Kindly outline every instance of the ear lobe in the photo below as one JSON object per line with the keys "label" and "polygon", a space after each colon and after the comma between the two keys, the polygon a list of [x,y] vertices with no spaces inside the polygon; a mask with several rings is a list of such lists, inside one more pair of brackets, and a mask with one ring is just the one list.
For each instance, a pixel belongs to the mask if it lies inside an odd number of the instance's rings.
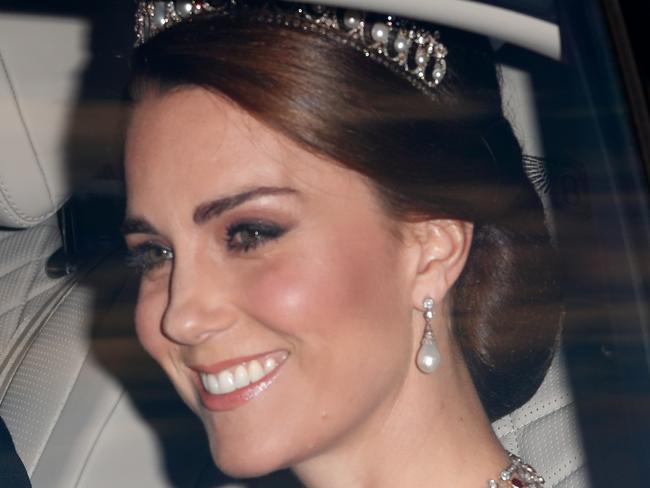
{"label": "ear lobe", "polygon": [[413,292],[413,302],[415,307],[420,308],[424,296],[432,296],[438,303],[442,300],[458,278],[465,265],[471,244],[473,228],[472,223],[455,220],[440,219],[423,222],[416,224],[415,234],[420,246],[420,254],[417,271],[417,275]]}

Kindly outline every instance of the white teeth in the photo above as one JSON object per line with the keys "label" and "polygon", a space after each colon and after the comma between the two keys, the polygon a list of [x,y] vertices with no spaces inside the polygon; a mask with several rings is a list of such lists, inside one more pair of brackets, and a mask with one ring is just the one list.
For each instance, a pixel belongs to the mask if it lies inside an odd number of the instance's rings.
{"label": "white teeth", "polygon": [[200,373],[200,379],[202,384],[206,391],[213,395],[229,393],[247,386],[260,380],[279,366],[279,361],[282,362],[288,357],[288,353],[284,352],[279,354],[274,352],[277,358],[270,356],[265,358],[264,361],[254,360],[242,363],[233,368],[224,369],[217,374]]}
{"label": "white teeth", "polygon": [[248,375],[251,382],[255,382],[261,379],[265,374],[260,364],[257,360],[252,360],[248,365]]}
{"label": "white teeth", "polygon": [[267,374],[271,371],[277,367],[277,363],[274,358],[270,357],[265,360],[264,365],[264,370]]}
{"label": "white teeth", "polygon": [[221,393],[229,393],[235,390],[234,375],[228,370],[223,370],[218,375],[218,379]]}
{"label": "white teeth", "polygon": [[204,386],[206,386],[206,390],[207,390],[212,394],[216,394],[220,393],[220,386],[216,376],[214,375],[203,375],[201,376],[205,378],[204,382]]}
{"label": "white teeth", "polygon": [[235,371],[235,375],[234,384],[236,388],[242,388],[250,384],[248,373],[246,369],[243,365],[238,365]]}

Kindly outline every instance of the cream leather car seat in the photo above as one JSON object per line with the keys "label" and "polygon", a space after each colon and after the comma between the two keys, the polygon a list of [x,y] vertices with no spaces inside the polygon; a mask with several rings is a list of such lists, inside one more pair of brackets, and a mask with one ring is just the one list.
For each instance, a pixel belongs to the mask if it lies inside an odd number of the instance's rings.
{"label": "cream leather car seat", "polygon": [[[547,485],[558,488],[588,488],[590,484],[582,447],[575,407],[563,356],[561,350],[554,360],[543,383],[535,395],[524,406],[494,423],[493,428],[504,446],[532,464],[545,478]],[[532,94],[532,83],[530,74],[511,66],[501,66],[503,107],[506,115],[511,122],[525,154],[544,157],[538,124],[538,114]],[[540,192],[540,196],[546,205],[549,225],[553,224],[546,193]]]}
{"label": "cream leather car seat", "polygon": [[[68,266],[61,259],[62,236],[57,216],[69,195],[66,183],[66,133],[86,55],[88,25],[79,20],[0,14],[0,365],[0,413],[9,430],[34,487],[197,486],[206,469],[214,475],[201,426],[178,401],[170,386],[139,348],[133,334],[128,305],[133,302],[133,276],[117,265],[109,252],[88,257]],[[142,401],[125,393],[129,387],[139,389]]]}
{"label": "cream leather car seat", "polygon": [[[143,355],[134,338],[130,316],[136,280],[116,264],[110,253],[77,263],[71,274],[54,276],[46,272],[48,260],[63,245],[56,214],[67,198],[64,144],[68,117],[86,57],[87,27],[81,20],[14,16],[0,13],[0,362],[0,410],[35,487],[85,487],[248,486],[244,483],[232,484],[213,471],[201,427],[180,404],[159,370]],[[548,487],[579,488],[588,486],[587,473],[580,445],[574,408],[562,359],[559,355],[538,393],[525,406],[493,424],[496,432],[506,447],[526,459],[545,475]],[[506,68],[504,72],[504,104],[528,153],[542,155],[527,74]],[[46,50],[38,39],[48,39]]]}

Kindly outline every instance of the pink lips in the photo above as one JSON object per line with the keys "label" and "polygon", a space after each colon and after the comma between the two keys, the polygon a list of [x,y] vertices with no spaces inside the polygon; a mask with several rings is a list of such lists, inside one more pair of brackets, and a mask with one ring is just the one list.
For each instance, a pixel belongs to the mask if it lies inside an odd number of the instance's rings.
{"label": "pink lips", "polygon": [[[254,355],[240,357],[205,366],[195,366],[191,368],[195,373],[193,376],[193,381],[199,393],[203,406],[207,409],[213,411],[225,411],[234,409],[257,397],[269,387],[274,381],[279,373],[281,367],[289,356],[287,351],[277,350]],[[206,390],[201,380],[200,374],[216,374],[230,367],[255,360],[262,361],[262,362],[268,358],[274,358],[278,365],[271,371],[258,380],[244,387],[228,393],[218,394],[213,394]]]}

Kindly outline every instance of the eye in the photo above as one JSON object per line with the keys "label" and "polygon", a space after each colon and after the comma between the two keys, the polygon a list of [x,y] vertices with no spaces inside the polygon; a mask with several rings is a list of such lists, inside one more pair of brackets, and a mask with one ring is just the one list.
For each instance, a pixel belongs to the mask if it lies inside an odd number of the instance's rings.
{"label": "eye", "polygon": [[135,268],[139,272],[143,274],[173,259],[173,250],[154,242],[145,242],[130,249],[126,261],[128,266]]}
{"label": "eye", "polygon": [[272,239],[276,239],[286,232],[285,229],[273,223],[262,221],[244,221],[232,225],[228,227],[226,235],[226,241],[228,249],[232,251],[236,251],[247,252],[256,248]]}

